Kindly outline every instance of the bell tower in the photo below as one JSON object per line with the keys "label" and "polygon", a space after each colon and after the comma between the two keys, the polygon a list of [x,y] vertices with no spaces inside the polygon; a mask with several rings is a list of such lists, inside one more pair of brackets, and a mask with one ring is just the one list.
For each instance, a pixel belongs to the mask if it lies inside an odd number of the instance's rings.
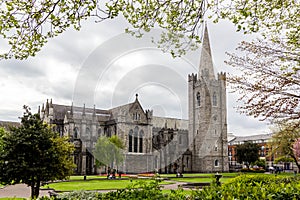
{"label": "bell tower", "polygon": [[192,153],[192,172],[220,172],[229,170],[228,161],[227,128],[226,89],[226,73],[218,73],[216,78],[214,70],[207,26],[205,24],[198,74],[191,74],[188,76],[189,120],[189,148]]}

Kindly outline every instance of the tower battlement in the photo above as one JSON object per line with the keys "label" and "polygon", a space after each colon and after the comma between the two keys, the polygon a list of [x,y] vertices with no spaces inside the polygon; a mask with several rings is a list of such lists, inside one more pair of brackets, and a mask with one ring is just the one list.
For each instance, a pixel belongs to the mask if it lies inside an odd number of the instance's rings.
{"label": "tower battlement", "polygon": [[226,81],[226,72],[222,72],[218,73],[218,80],[221,80]]}
{"label": "tower battlement", "polygon": [[196,82],[197,80],[197,74],[191,73],[193,74],[189,74],[188,77],[188,82],[192,82],[190,81]]}

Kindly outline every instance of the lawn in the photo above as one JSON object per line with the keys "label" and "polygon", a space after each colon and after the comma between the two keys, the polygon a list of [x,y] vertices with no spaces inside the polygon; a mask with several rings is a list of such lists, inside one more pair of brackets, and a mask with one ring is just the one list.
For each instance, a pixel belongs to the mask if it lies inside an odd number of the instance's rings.
{"label": "lawn", "polygon": [[[102,179],[104,180],[100,180],[80,181],[74,181],[62,182],[52,183],[48,185],[43,186],[43,188],[51,188],[57,191],[65,191],[84,190],[106,190],[123,189],[127,187],[131,184],[137,182],[137,180],[121,180],[115,179],[117,180],[112,180]],[[159,184],[172,184],[172,182],[167,182],[163,181]],[[144,181],[148,181],[150,180],[146,180]]]}
{"label": "lawn", "polygon": [[[188,174],[183,174],[183,177],[211,177],[215,175],[211,173],[208,174],[204,173],[186,173]],[[239,175],[239,173],[219,173],[223,175],[223,177],[235,177]],[[160,174],[161,177],[166,178],[172,178],[176,177],[176,174]]]}
{"label": "lawn", "polygon": [[[48,185],[43,186],[43,188],[51,188],[57,191],[63,191],[86,190],[110,190],[123,189],[129,186],[128,185],[137,181],[137,179],[129,180],[110,180],[106,179],[106,176],[88,176],[86,181],[83,180],[83,176],[71,176],[70,179],[71,181],[52,183]],[[160,176],[164,178],[168,177],[172,181],[195,183],[209,183],[215,180],[214,174],[183,174],[184,178],[176,178],[176,174],[164,174]],[[223,183],[225,183],[231,179],[241,174],[242,173],[220,173],[224,176],[219,180]],[[277,176],[293,176],[293,173],[282,173]],[[171,184],[172,182],[163,181],[159,184]],[[275,176],[274,174],[270,174],[270,176]],[[145,179],[146,182],[151,179]],[[246,173],[249,174],[256,174],[254,173]]]}
{"label": "lawn", "polygon": [[[210,177],[204,178],[193,177],[190,177],[186,178],[172,178],[169,180],[181,182],[196,183],[210,183],[214,180],[216,179],[214,178],[208,178]],[[225,183],[234,177],[229,177],[231,178],[222,178],[219,180],[223,183]]]}

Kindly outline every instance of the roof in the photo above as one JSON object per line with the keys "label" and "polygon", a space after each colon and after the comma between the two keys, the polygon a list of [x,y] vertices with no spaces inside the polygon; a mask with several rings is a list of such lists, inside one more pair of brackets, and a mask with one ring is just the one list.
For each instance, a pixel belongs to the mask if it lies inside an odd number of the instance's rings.
{"label": "roof", "polygon": [[162,128],[166,126],[168,128],[176,128],[182,130],[188,130],[188,120],[173,118],[161,117],[153,116],[152,122],[154,127]]}
{"label": "roof", "polygon": [[19,122],[5,121],[0,121],[0,127],[4,127],[5,129],[9,129],[9,127],[18,127],[22,124]]}
{"label": "roof", "polygon": [[266,141],[272,138],[272,134],[256,134],[258,135],[244,136],[235,136],[230,140],[227,141],[229,142],[239,142],[254,141]]}

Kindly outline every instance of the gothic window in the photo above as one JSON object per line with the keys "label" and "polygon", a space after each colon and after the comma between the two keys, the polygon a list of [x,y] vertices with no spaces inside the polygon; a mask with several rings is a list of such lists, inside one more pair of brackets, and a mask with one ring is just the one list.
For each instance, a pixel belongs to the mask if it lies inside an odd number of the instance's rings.
{"label": "gothic window", "polygon": [[99,128],[98,131],[98,137],[101,137],[101,128]]}
{"label": "gothic window", "polygon": [[187,157],[186,160],[186,166],[188,169],[189,165],[189,157]]}
{"label": "gothic window", "polygon": [[133,143],[134,151],[136,154],[138,151],[138,127],[135,127],[134,132],[134,139],[133,137],[134,143],[133,141],[134,145]]}
{"label": "gothic window", "polygon": [[214,166],[217,167],[219,166],[219,161],[217,160],[214,161]]}
{"label": "gothic window", "polygon": [[213,94],[213,106],[217,106],[217,96],[215,91]]}
{"label": "gothic window", "polygon": [[139,134],[139,152],[142,153],[143,151],[143,137],[144,133],[142,129]]}
{"label": "gothic window", "polygon": [[182,142],[182,139],[180,134],[179,136],[179,144],[183,143]]}
{"label": "gothic window", "polygon": [[132,152],[132,141],[133,143],[132,139],[133,135],[133,131],[131,129],[129,132],[129,146],[127,147],[129,147],[128,151],[131,152]]}
{"label": "gothic window", "polygon": [[91,136],[91,134],[90,129],[87,127],[86,130],[86,135],[89,140]]}
{"label": "gothic window", "polygon": [[200,93],[198,91],[196,97],[197,102],[197,106],[200,106],[201,104],[201,100]]}
{"label": "gothic window", "polygon": [[79,136],[79,131],[77,127],[75,127],[74,130],[74,137],[76,140]]}

